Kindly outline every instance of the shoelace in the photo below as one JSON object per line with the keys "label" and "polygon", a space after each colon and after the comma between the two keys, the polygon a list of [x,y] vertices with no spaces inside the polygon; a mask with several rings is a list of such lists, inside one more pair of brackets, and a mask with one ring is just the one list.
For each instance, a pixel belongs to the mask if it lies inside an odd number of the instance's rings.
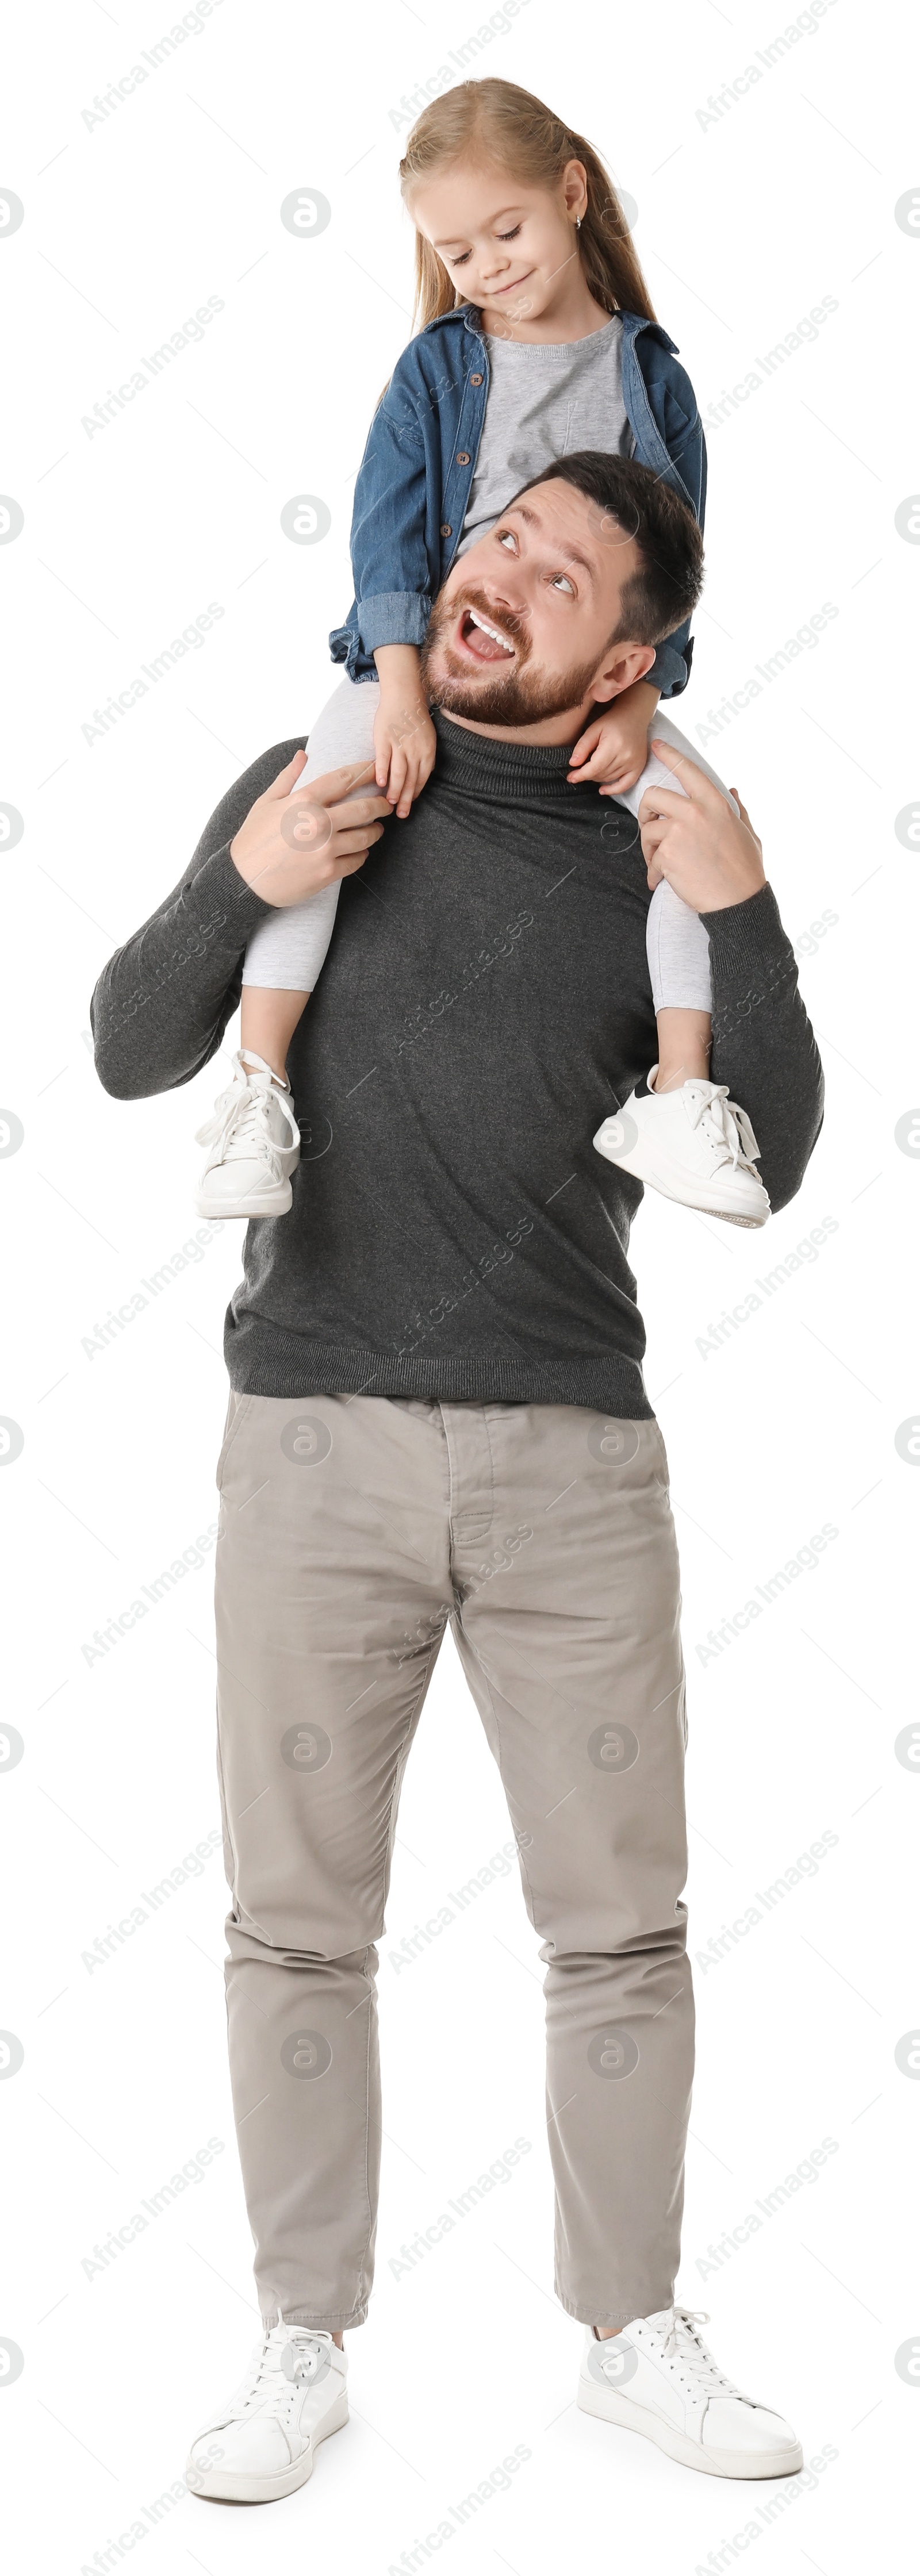
{"label": "shoelace", "polygon": [[260,2350],[254,2354],[249,2373],[231,2403],[226,2420],[239,2419],[250,2410],[277,2416],[287,2408],[296,2389],[303,2389],[317,2374],[320,2363],[325,2357],[325,2347],[307,2330],[287,2328],[285,2342],[274,2342],[268,2334]]}
{"label": "shoelace", "polygon": [[273,1096],[287,1121],[292,1145],[299,1141],[299,1130],[290,1098],[276,1086],[254,1089],[241,1070],[232,1086],[218,1097],[214,1116],[197,1131],[196,1142],[216,1148],[211,1161],[223,1161],[255,1156],[268,1160],[273,1180],[281,1179],[279,1150],[271,1135],[268,1121]]}
{"label": "shoelace", "polygon": [[730,1101],[726,1085],[687,1085],[684,1090],[689,1123],[695,1128],[704,1121],[714,1131],[713,1140],[721,1149],[720,1160],[730,1159],[732,1168],[751,1168],[760,1150],[749,1119],[741,1106]]}
{"label": "shoelace", "polygon": [[668,2333],[659,2338],[664,2356],[676,2364],[686,2378],[690,2378],[696,2395],[742,2397],[743,2392],[722,2373],[696,2329],[698,2325],[709,2322],[709,2312],[693,2311],[677,2307],[674,2311],[674,2321]]}

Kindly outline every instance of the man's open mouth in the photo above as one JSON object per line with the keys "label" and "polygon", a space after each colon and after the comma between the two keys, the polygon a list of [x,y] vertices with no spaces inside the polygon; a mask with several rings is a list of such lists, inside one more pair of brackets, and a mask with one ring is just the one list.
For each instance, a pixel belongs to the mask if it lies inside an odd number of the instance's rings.
{"label": "man's open mouth", "polygon": [[488,620],[477,610],[466,608],[461,611],[456,632],[456,642],[464,656],[474,663],[484,666],[509,661],[515,657],[516,649],[515,643],[503,633],[499,627]]}

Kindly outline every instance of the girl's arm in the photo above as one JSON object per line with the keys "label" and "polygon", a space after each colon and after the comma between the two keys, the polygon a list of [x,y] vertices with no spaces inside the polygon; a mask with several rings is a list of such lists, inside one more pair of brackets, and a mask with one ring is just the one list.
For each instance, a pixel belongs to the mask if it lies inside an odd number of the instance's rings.
{"label": "girl's arm", "polygon": [[361,647],[369,657],[390,645],[422,646],[431,609],[431,578],[426,539],[427,518],[433,503],[427,491],[425,446],[413,403],[401,385],[398,368],[374,415],[356,483],[351,536],[351,547]]}
{"label": "girl's arm", "polygon": [[382,690],[373,728],[376,785],[386,793],[399,818],[405,819],[430,774],[436,757],[437,739],[421,683],[419,649],[411,644],[395,643],[376,647],[374,658]]}
{"label": "girl's arm", "polygon": [[382,694],[374,723],[376,782],[400,817],[405,818],[434,766],[436,738],[419,678],[419,654],[431,610],[431,573],[428,549],[436,498],[429,490],[424,441],[412,397],[403,384],[398,366],[374,416],[356,485],[351,540],[360,649],[376,664]]}
{"label": "girl's arm", "polygon": [[[685,495],[689,500],[700,527],[704,528],[707,482],[707,455],[705,438],[692,383],[685,370],[655,341],[648,339],[644,353],[646,390],[656,423]],[[648,675],[648,683],[655,686],[665,701],[681,693],[688,682],[692,660],[693,643],[689,619],[658,646],[655,661]]]}

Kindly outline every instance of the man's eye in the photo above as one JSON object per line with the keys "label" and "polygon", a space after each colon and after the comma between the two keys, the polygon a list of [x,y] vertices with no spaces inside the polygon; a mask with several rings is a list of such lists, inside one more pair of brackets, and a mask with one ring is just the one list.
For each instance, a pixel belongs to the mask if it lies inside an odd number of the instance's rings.
{"label": "man's eye", "polygon": [[561,574],[553,577],[553,586],[562,588],[574,595],[574,590],[573,585],[568,577]]}
{"label": "man's eye", "polygon": [[516,550],[516,539],[513,531],[506,531],[500,533],[498,537],[498,541],[501,545],[509,548],[512,550]]}

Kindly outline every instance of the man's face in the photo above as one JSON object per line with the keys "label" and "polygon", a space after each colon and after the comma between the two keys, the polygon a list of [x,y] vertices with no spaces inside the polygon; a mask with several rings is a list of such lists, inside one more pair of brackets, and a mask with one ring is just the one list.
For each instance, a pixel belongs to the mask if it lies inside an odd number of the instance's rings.
{"label": "man's face", "polygon": [[610,515],[560,479],[533,488],[502,513],[492,530],[456,563],[436,599],[422,653],[422,681],[431,702],[482,728],[528,730],[571,713],[574,721],[597,696],[607,700],[643,674],[655,658],[653,647],[609,644],[619,625],[622,586],[640,570],[637,544]]}

